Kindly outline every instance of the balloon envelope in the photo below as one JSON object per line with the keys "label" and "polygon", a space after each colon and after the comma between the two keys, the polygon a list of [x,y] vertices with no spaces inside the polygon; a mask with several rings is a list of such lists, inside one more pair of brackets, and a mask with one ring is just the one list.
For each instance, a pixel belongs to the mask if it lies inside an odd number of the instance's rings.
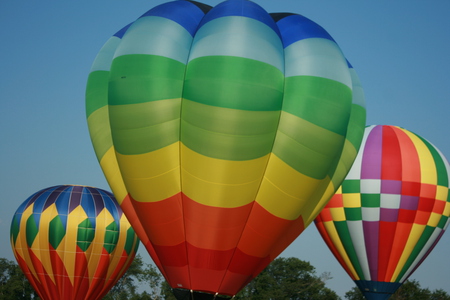
{"label": "balloon envelope", "polygon": [[18,209],[13,218],[11,226],[11,243],[14,254],[19,265],[41,299],[49,299],[58,300],[62,299],[85,300],[101,299],[125,272],[133,260],[139,244],[137,237],[119,206],[111,193],[103,190],[91,187],[66,185],[61,185],[44,189],[30,196]]}
{"label": "balloon envelope", "polygon": [[412,273],[424,260],[439,240],[449,223],[450,208],[449,189],[449,166],[445,157],[429,142],[417,135],[399,127],[389,126],[370,126],[366,128],[362,146],[353,166],[340,188],[316,219],[315,223],[324,240],[335,256],[368,299],[387,299]]}
{"label": "balloon envelope", "polygon": [[193,1],[173,1],[153,8],[109,39],[95,59],[88,80],[86,94],[86,111],[91,137],[98,160],[115,195],[151,256],[173,288],[233,296],[291,243],[315,217],[343,180],[356,156],[365,125],[364,97],[356,75],[332,37],[321,27],[303,16],[288,13],[270,14],[252,1],[230,0],[213,7]]}

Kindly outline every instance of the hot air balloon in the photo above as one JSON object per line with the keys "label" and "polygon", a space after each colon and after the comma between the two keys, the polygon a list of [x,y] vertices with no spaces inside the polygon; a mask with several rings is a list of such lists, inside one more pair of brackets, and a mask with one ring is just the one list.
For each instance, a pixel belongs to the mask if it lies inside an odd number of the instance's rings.
{"label": "hot air balloon", "polygon": [[399,127],[378,125],[366,127],[361,149],[349,173],[339,189],[316,219],[315,224],[327,245],[338,260],[363,293],[367,299],[388,299],[419,266],[432,250],[441,237],[449,223],[450,208],[449,185],[449,165],[446,159],[438,149],[425,139],[409,131]]}
{"label": "hot air balloon", "polygon": [[71,185],[60,185],[40,190],[29,197],[17,210],[13,218],[11,226],[11,244],[16,259],[20,267],[41,299],[46,300],[92,300],[101,299],[123,275],[133,260],[138,247],[139,241],[131,226],[111,193],[97,188]]}
{"label": "hot air balloon", "polygon": [[97,55],[88,78],[86,93],[86,114],[92,142],[100,165],[117,199],[146,248],[179,299],[204,297],[233,296],[262,270],[308,226],[340,185],[356,155],[364,131],[365,121],[364,97],[356,74],[333,39],[322,27],[301,15],[289,13],[268,13],[256,3],[244,0],[230,0],[212,7],[198,2],[179,0],[154,7],[110,38]]}

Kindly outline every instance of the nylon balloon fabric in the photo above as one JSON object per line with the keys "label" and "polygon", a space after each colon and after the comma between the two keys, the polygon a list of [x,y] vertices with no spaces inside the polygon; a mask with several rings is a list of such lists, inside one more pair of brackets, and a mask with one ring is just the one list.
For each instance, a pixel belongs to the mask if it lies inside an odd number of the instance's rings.
{"label": "nylon balloon fabric", "polygon": [[42,300],[58,300],[62,299],[75,300],[88,300],[102,299],[128,268],[135,256],[139,243],[138,239],[132,228],[112,194],[106,191],[91,187],[67,185],[60,185],[46,188],[30,196],[17,210],[13,218],[11,226],[11,243],[14,254],[20,267]]}
{"label": "nylon balloon fabric", "polygon": [[365,105],[363,92],[355,72],[332,37],[319,25],[301,15],[289,13],[271,14],[252,1],[228,0],[213,7],[193,1],[173,1],[154,7],[110,38],[97,55],[88,78],[86,93],[86,114],[92,142],[100,165],[115,195],[143,243],[172,288],[211,294],[234,295],[281,253],[312,221],[340,185],[355,158],[363,135],[365,123]]}
{"label": "nylon balloon fabric", "polygon": [[384,125],[375,125],[366,128],[361,148],[353,166],[340,188],[316,219],[315,224],[331,251],[368,299],[387,299],[418,267],[425,259],[440,239],[449,223],[450,208],[449,185],[449,163],[438,149],[425,139],[403,128]]}

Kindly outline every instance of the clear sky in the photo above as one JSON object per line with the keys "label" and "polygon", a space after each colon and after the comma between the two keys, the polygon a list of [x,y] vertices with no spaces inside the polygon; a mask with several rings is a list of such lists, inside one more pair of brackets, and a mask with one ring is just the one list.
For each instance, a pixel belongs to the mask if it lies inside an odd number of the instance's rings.
{"label": "clear sky", "polygon": [[[60,184],[77,184],[93,186],[109,190],[93,152],[85,120],[84,103],[85,86],[91,64],[100,48],[112,34],[154,6],[163,2],[159,0],[88,0],[64,1],[0,0],[0,193],[1,197],[0,222],[0,257],[14,259],[9,244],[9,229],[12,216],[20,204],[30,195],[43,188]],[[359,75],[365,91],[367,106],[367,124],[398,125],[416,133],[429,140],[450,159],[449,121],[450,103],[450,1],[444,0],[349,1],[323,0],[255,0],[269,12],[292,12],[301,14],[320,24],[333,36]],[[313,224],[281,255],[310,261],[317,269],[317,273],[330,272],[333,278],[326,285],[343,296],[354,284],[333,257],[317,232]],[[450,293],[450,233],[446,233],[428,258],[411,278],[419,280],[422,287],[441,288]],[[206,4],[217,5],[219,0],[203,0]],[[140,252],[147,260],[147,255],[142,246]]]}

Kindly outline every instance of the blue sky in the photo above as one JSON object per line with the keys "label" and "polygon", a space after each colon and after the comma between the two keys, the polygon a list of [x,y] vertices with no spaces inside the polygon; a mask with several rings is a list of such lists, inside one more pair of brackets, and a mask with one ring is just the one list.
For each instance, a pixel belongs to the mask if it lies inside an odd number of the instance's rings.
{"label": "blue sky", "polygon": [[[32,1],[1,0],[0,5],[0,100],[0,189],[2,208],[0,212],[0,257],[14,259],[9,244],[9,227],[12,216],[20,204],[30,195],[43,188],[60,184],[77,184],[93,186],[109,190],[98,165],[91,146],[84,113],[84,91],[91,64],[102,45],[115,32],[154,6],[165,1],[122,0]],[[269,12],[292,12],[302,14],[324,27],[334,38],[358,73],[365,91],[367,106],[367,124],[398,125],[416,133],[429,140],[450,159],[449,119],[450,105],[450,17],[450,2],[445,0],[388,1],[282,0],[278,1],[261,0],[255,1]],[[342,296],[354,285],[326,247],[314,226],[310,226],[283,254],[309,261],[316,267],[318,273],[331,272],[332,279],[326,284]],[[411,278],[419,280],[423,287],[442,288],[450,293],[449,260],[450,236],[447,232],[427,259]],[[219,0],[204,0],[206,4],[217,5]],[[139,253],[148,258],[142,246]]]}

